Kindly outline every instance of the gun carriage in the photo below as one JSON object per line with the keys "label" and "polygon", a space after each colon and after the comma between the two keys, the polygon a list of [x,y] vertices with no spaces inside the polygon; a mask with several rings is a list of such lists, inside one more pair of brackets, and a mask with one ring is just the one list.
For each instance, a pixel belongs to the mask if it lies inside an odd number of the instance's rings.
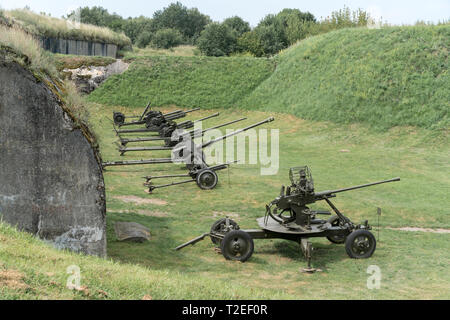
{"label": "gun carriage", "polygon": [[[286,188],[282,186],[280,195],[267,205],[265,216],[256,220],[261,229],[249,229],[241,230],[236,222],[228,218],[221,219],[212,224],[211,231],[175,248],[178,250],[202,240],[206,237],[210,237],[213,243],[220,246],[221,252],[226,259],[244,262],[250,258],[254,249],[253,239],[282,239],[291,240],[299,243],[308,264],[307,272],[315,272],[311,265],[313,247],[309,239],[315,237],[325,237],[334,244],[345,244],[345,250],[349,257],[358,259],[371,257],[376,247],[376,239],[370,231],[371,227],[367,220],[360,224],[356,224],[340,212],[330,200],[338,193],[401,180],[396,178],[340,189],[319,192],[315,192],[311,172],[307,166],[290,168],[290,175],[291,185]],[[336,215],[328,211],[312,210],[307,206],[319,201],[325,201]],[[317,218],[318,215],[332,215],[329,219],[325,220]]]}
{"label": "gun carriage", "polygon": [[[196,182],[201,189],[212,189],[218,184],[218,177],[215,171],[223,170],[236,161],[213,166],[209,166],[206,162],[205,155],[203,150],[213,144],[261,125],[274,121],[273,117],[267,119],[254,124],[247,127],[243,128],[201,144],[195,144],[193,140],[189,139],[180,143],[174,147],[166,147],[171,149],[171,158],[160,158],[137,160],[103,162],[101,167],[138,165],[172,163],[184,163],[189,172],[186,174],[181,174],[158,176],[148,176],[144,177],[147,181],[143,184],[148,187],[150,193],[156,189],[192,182]],[[159,185],[153,185],[151,180],[165,178],[178,178],[181,177],[190,177],[190,179],[169,184]]]}

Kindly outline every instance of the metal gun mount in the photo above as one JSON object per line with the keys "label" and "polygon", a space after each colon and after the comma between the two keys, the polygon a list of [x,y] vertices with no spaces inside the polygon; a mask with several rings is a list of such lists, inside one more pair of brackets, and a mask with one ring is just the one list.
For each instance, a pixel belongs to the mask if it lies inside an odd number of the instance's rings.
{"label": "metal gun mount", "polygon": [[218,112],[211,115],[194,121],[188,120],[178,123],[173,121],[182,117],[180,115],[184,114],[183,117],[184,117],[186,113],[198,110],[197,108],[192,110],[183,112],[184,113],[178,113],[172,116],[168,116],[160,115],[152,117],[146,117],[145,122],[145,128],[129,129],[121,129],[117,130],[118,134],[130,133],[151,132],[157,132],[161,136],[165,136],[164,130],[187,129],[192,128],[195,123],[202,121],[219,116]]}
{"label": "metal gun mount", "polygon": [[[218,177],[215,171],[221,170],[226,168],[233,162],[210,167],[205,161],[205,157],[203,149],[213,144],[261,125],[274,121],[273,116],[267,119],[225,135],[196,146],[191,139],[191,143],[185,143],[178,147],[172,149],[172,158],[160,158],[141,160],[115,161],[102,163],[102,167],[117,166],[139,165],[150,164],[175,163],[184,163],[189,171],[187,175],[177,175],[151,176],[145,177],[146,181],[145,185],[149,187],[149,193],[156,189],[191,182],[196,182],[199,187],[203,189],[212,189],[217,185]],[[191,179],[170,184],[153,186],[150,180],[162,178],[168,178],[187,177],[188,175]]]}
{"label": "metal gun mount", "polygon": [[[205,129],[201,131],[197,130],[193,130],[186,132],[183,130],[175,130],[170,137],[150,137],[129,139],[119,138],[122,145],[117,148],[121,156],[127,152],[142,151],[171,150],[177,145],[184,142],[188,143],[193,139],[198,137],[202,137],[207,132],[216,129],[245,120],[247,118],[243,118],[235,120],[229,122]],[[164,141],[164,146],[138,147],[124,147],[127,143],[147,142],[150,141]]]}
{"label": "metal gun mount", "polygon": [[[254,246],[253,239],[264,239],[277,238],[295,241],[299,244],[309,266],[302,271],[309,272],[317,271],[311,265],[313,247],[309,239],[315,237],[325,237],[333,243],[340,244],[345,243],[345,248],[349,257],[358,259],[371,257],[376,247],[376,239],[370,231],[371,227],[367,220],[363,223],[357,225],[339,211],[329,199],[335,197],[338,193],[401,180],[396,178],[346,188],[324,191],[315,193],[311,172],[307,166],[301,167],[291,168],[290,173],[291,186],[287,188],[282,187],[280,195],[267,205],[265,216],[256,220],[261,229],[255,229],[241,230],[236,222],[227,218],[220,219],[213,224],[210,231],[176,248],[178,250],[202,240],[209,235],[214,244],[219,245],[222,253],[226,259],[235,260],[244,262],[252,256]],[[312,210],[306,206],[321,200],[326,201],[336,215],[326,220],[318,219],[315,215],[331,215],[330,211]]]}
{"label": "metal gun mount", "polygon": [[[145,124],[151,121],[151,119],[157,118],[164,119],[168,121],[177,119],[185,117],[188,113],[200,110],[200,108],[196,108],[188,111],[178,110],[164,114],[160,111],[153,110],[152,111],[150,101],[146,107],[143,113],[139,116],[126,116],[120,112],[113,112],[113,116],[114,124],[120,127],[125,126]],[[124,121],[128,118],[138,118],[138,120],[129,122]]]}

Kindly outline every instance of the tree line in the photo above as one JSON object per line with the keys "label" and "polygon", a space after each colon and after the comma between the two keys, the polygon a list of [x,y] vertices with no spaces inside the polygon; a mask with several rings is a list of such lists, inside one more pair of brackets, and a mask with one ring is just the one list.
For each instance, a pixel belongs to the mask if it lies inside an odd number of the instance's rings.
{"label": "tree line", "polygon": [[76,16],[84,23],[107,27],[117,32],[122,32],[130,38],[133,44],[141,48],[149,46],[156,48],[169,48],[184,44],[196,45],[203,54],[210,56],[224,56],[244,54],[250,54],[257,57],[270,56],[306,37],[342,28],[367,26],[371,21],[370,15],[362,9],[352,11],[347,7],[334,12],[328,17],[318,20],[311,12],[303,12],[298,9],[284,9],[277,14],[270,14],[263,18],[256,27],[251,28],[249,23],[237,16],[228,18],[221,22],[213,22],[209,16],[201,13],[197,8],[188,8],[179,2],[177,2],[155,12],[151,18],[145,16],[124,18],[116,13],[109,13],[107,9],[97,6],[80,8],[64,18],[72,18]]}

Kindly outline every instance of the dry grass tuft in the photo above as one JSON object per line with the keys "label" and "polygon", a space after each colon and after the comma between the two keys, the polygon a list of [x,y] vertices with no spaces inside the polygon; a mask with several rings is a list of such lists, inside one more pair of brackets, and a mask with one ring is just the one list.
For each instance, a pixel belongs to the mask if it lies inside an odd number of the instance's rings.
{"label": "dry grass tuft", "polygon": [[37,40],[31,35],[16,27],[9,28],[0,24],[0,45],[6,46],[12,48],[18,53],[26,57],[28,61],[20,61],[24,63],[28,62],[30,68],[35,71],[43,71],[52,76],[57,76],[57,71],[52,58],[50,54],[44,51],[40,46]]}
{"label": "dry grass tuft", "polygon": [[85,40],[97,42],[116,44],[120,46],[127,46],[132,44],[130,40],[124,33],[117,33],[107,28],[87,24],[77,23],[66,20],[38,14],[26,9],[17,9],[9,11],[4,11],[4,15],[29,32],[39,36],[54,37],[76,40]]}

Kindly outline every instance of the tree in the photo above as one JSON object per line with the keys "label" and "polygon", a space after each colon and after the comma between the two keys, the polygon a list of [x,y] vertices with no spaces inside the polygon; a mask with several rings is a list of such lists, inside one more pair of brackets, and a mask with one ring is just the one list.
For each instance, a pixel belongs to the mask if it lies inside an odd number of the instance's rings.
{"label": "tree", "polygon": [[156,11],[153,16],[153,20],[155,24],[156,29],[168,29],[166,28],[177,29],[183,36],[185,41],[192,42],[198,37],[207,24],[211,22],[209,17],[200,13],[196,8],[189,9],[181,4],[180,2],[176,2],[161,10]]}
{"label": "tree", "polygon": [[140,33],[136,40],[136,42],[135,44],[140,48],[145,48],[151,42],[153,38],[153,34],[151,32],[147,31],[144,31]]}
{"label": "tree", "polygon": [[255,29],[255,32],[258,39],[261,47],[260,49],[265,56],[270,56],[275,54],[279,51],[286,47],[282,40],[280,36],[279,30],[276,29],[275,25],[263,25]]}
{"label": "tree", "polygon": [[264,51],[260,42],[260,40],[257,34],[253,31],[251,31],[244,33],[237,41],[238,46],[241,50],[239,51],[248,52],[252,54],[257,57],[260,57],[264,55]]}
{"label": "tree", "polygon": [[227,25],[228,27],[236,32],[237,36],[237,37],[241,37],[244,33],[251,31],[251,29],[249,23],[245,21],[241,18],[237,16],[233,16],[235,17],[228,18],[224,20],[223,24]]}
{"label": "tree", "polygon": [[168,49],[179,45],[182,43],[182,36],[180,32],[178,30],[174,29],[162,29],[157,31],[153,38],[151,42],[152,47]]}
{"label": "tree", "polygon": [[237,46],[237,39],[234,33],[227,25],[223,24],[215,23],[211,23],[202,31],[200,37],[198,38],[197,45],[202,53],[208,56],[223,56],[228,55],[236,50]]}

